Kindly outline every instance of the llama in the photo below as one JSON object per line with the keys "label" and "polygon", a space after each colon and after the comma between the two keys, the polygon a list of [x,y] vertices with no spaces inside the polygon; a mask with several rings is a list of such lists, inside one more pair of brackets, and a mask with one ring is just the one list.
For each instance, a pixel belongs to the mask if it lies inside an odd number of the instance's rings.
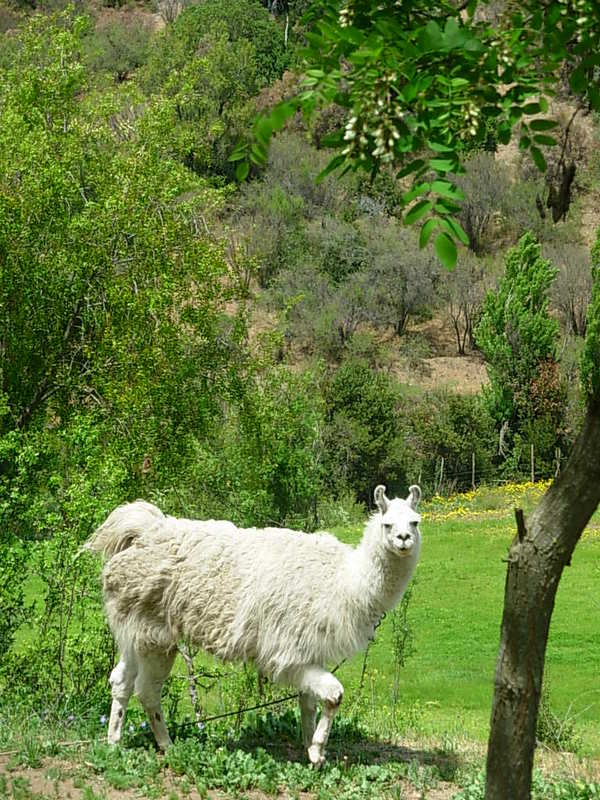
{"label": "llama", "polygon": [[[398,603],[410,580],[418,560],[421,544],[417,508],[421,495],[420,487],[411,485],[407,499],[388,499],[381,484],[373,492],[377,510],[367,522],[360,544],[354,549],[324,531],[311,535],[281,528],[239,529],[228,521],[196,521],[165,516],[156,506],[140,501],[117,507],[83,547],[106,557],[103,580],[106,615],[120,650],[120,660],[109,677],[113,696],[107,741],[119,743],[128,702],[134,691],[145,709],[159,747],[164,750],[171,744],[161,708],[161,689],[172,667],[178,642],[184,639],[224,660],[254,661],[261,675],[298,689],[303,742],[312,765],[321,766],[332,722],[343,698],[343,686],[325,665],[346,658],[366,647],[383,615]],[[317,725],[317,703],[323,708]]]}

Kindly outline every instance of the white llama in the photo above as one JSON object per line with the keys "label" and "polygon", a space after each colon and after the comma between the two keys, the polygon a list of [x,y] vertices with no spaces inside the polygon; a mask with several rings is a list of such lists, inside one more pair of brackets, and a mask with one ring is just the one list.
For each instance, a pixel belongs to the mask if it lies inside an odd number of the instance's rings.
{"label": "white llama", "polygon": [[[151,504],[140,501],[118,507],[83,547],[102,554],[108,559],[103,572],[105,606],[108,620],[120,649],[120,661],[111,673],[112,703],[108,734],[109,743],[119,743],[129,697],[135,691],[147,713],[159,748],[166,749],[171,743],[161,708],[161,690],[174,661],[178,641],[184,639],[224,660],[254,661],[260,673],[278,683],[298,688],[303,738],[312,765],[321,765],[331,726],[344,694],[342,685],[326,668],[326,664],[351,656],[366,646],[383,615],[397,604],[408,585],[418,560],[421,543],[417,508],[421,495],[420,487],[411,485],[407,499],[387,499],[384,486],[377,486],[374,496],[378,511],[369,519],[357,549],[342,543],[328,533],[309,534],[285,529],[240,529],[225,521],[195,521],[167,516]],[[316,724],[318,702],[323,706],[320,721]]]}

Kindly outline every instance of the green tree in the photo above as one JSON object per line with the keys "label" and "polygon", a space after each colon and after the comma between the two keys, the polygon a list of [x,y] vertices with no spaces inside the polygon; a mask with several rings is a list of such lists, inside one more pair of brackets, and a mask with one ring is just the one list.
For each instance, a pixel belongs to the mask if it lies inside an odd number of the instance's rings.
{"label": "green tree", "polygon": [[[70,30],[63,15],[55,26],[34,17],[22,35],[21,62],[0,75],[4,101],[3,125],[0,134],[0,160],[6,181],[0,200],[0,251],[2,263],[0,286],[0,383],[8,405],[3,428],[24,429],[38,412],[44,414],[51,399],[53,410],[63,418],[74,404],[88,398],[120,410],[141,429],[145,413],[156,419],[162,403],[178,409],[173,424],[183,424],[189,414],[198,419],[198,390],[208,382],[207,374],[223,369],[231,354],[220,354],[222,306],[229,295],[222,283],[227,266],[217,248],[194,231],[193,212],[219,195],[175,162],[168,161],[141,136],[119,149],[106,120],[82,113],[75,103],[86,75],[79,59],[78,20]],[[160,391],[146,382],[147,374],[161,374],[169,390]],[[193,200],[179,201],[189,191]],[[194,359],[184,355],[195,347]],[[172,393],[178,394],[178,404],[172,403]]]}
{"label": "green tree", "polygon": [[349,357],[334,373],[326,393],[326,403],[328,423],[325,433],[326,453],[326,472],[328,480],[336,491],[345,491],[349,488],[355,492],[361,501],[369,503],[373,484],[384,483],[395,493],[406,484],[400,461],[402,449],[399,439],[399,393],[390,378],[371,369],[364,360]]}
{"label": "green tree", "polygon": [[[558,322],[550,316],[548,307],[552,286],[558,271],[549,261],[541,257],[539,245],[531,234],[526,233],[516,246],[507,253],[504,272],[496,291],[491,291],[486,295],[480,320],[475,332],[476,340],[486,359],[490,386],[485,392],[490,410],[499,424],[507,423],[512,436],[528,437],[526,444],[533,443],[541,458],[551,458],[557,442],[557,431],[561,430],[566,394],[562,388],[556,357]],[[535,442],[531,437],[535,432]]]}

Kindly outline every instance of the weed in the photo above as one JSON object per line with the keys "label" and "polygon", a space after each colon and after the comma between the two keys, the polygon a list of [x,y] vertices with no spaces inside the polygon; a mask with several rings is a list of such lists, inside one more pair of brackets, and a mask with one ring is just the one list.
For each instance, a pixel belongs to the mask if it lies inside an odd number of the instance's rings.
{"label": "weed", "polygon": [[539,707],[536,729],[536,737],[538,741],[553,750],[560,751],[576,752],[580,746],[580,741],[575,730],[575,722],[568,712],[560,717],[551,706],[550,697],[550,691],[548,685],[544,684],[542,690]]}

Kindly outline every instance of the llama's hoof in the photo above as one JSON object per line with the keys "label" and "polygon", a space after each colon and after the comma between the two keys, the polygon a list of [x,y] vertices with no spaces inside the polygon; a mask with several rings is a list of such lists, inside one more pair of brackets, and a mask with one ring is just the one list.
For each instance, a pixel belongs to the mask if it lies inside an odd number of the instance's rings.
{"label": "llama's hoof", "polygon": [[311,745],[308,749],[308,753],[309,759],[313,768],[318,769],[324,764],[325,758],[321,751],[321,748],[317,745]]}

